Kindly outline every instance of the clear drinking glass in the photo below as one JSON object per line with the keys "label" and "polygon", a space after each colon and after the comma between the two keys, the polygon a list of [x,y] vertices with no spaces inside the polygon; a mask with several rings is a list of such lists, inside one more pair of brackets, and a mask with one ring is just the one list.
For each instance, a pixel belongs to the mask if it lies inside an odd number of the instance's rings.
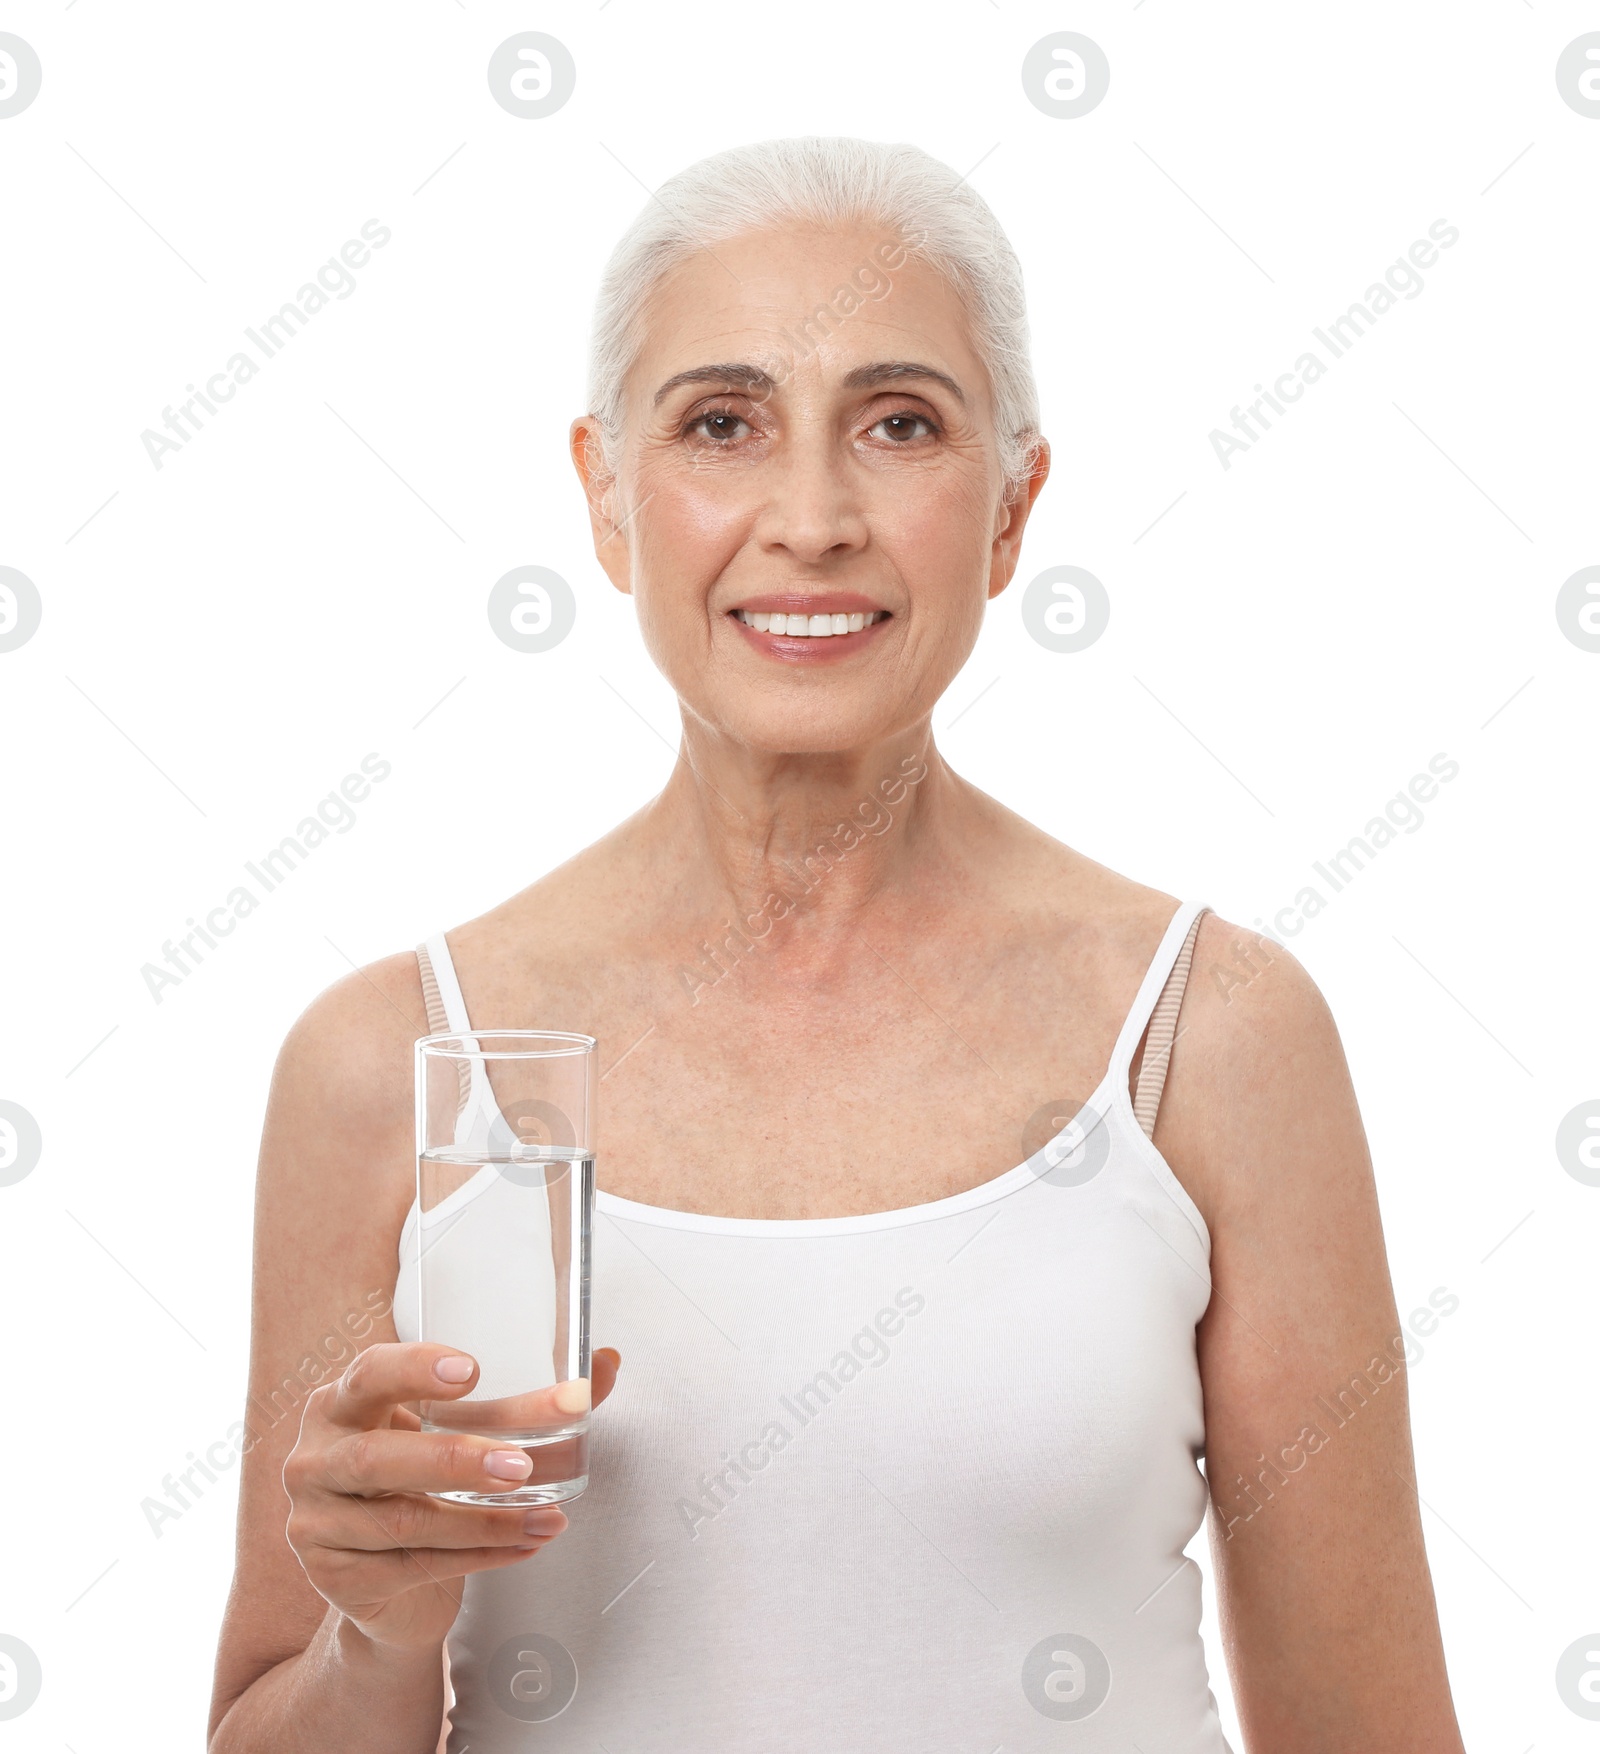
{"label": "clear drinking glass", "polygon": [[418,1169],[419,1339],[456,1347],[477,1359],[480,1377],[466,1398],[421,1401],[418,1409],[424,1431],[470,1432],[525,1451],[534,1467],[526,1483],[502,1492],[450,1491],[436,1495],[473,1504],[543,1504],[573,1498],[587,1487],[589,1414],[540,1416],[540,1392],[562,1381],[590,1377],[590,1279],[594,1184],[595,1038],[562,1032],[516,1030],[428,1036],[416,1042],[416,1114]]}

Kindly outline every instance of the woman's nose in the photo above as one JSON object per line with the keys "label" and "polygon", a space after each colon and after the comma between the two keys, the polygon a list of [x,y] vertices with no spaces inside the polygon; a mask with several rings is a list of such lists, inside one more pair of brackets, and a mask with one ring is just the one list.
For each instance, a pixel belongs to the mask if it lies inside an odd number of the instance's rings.
{"label": "woman's nose", "polygon": [[790,440],[761,472],[764,499],[755,533],[761,546],[810,565],[860,550],[867,542],[867,524],[854,471],[828,440],[820,436]]}

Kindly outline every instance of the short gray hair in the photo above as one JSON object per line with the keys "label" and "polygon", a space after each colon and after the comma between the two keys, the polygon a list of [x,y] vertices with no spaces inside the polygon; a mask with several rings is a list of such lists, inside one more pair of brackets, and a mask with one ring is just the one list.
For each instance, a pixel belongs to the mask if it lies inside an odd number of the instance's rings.
{"label": "short gray hair", "polygon": [[622,237],[606,265],[596,305],[589,364],[589,399],[609,458],[624,428],[623,385],[640,343],[642,314],[658,281],[687,257],[749,230],[785,223],[837,226],[865,223],[885,226],[913,246],[954,285],[969,311],[974,344],[990,375],[1002,472],[1009,489],[1025,480],[1037,451],[1039,416],[1020,264],[995,215],[979,194],[944,164],[916,146],[841,137],[804,137],[766,141],[730,149],[695,163],[665,182]]}

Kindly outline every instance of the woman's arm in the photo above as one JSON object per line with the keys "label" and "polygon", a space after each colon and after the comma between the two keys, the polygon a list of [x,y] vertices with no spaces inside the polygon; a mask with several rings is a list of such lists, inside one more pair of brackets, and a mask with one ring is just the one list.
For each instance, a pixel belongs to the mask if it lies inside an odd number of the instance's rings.
{"label": "woman's arm", "polygon": [[[403,1402],[468,1392],[477,1370],[448,1385],[431,1377],[449,1347],[397,1344],[390,1312],[399,1234],[413,1187],[412,1044],[427,1028],[415,959],[402,955],[339,982],[310,1007],[285,1039],[270,1092],[258,1174],[251,1367],[235,1573],[218,1654],[209,1743],[212,1753],[435,1754],[444,1712],[443,1645],[468,1572],[522,1562],[566,1523],[559,1510],[542,1510],[544,1534],[531,1531],[523,1510],[445,1503],[422,1495],[445,1486],[495,1487],[487,1461],[509,1453],[485,1439],[421,1433]],[[595,1356],[595,1399],[610,1387],[611,1360]]]}
{"label": "woman's arm", "polygon": [[1328,1008],[1305,970],[1281,947],[1208,915],[1202,927],[1156,1141],[1201,1206],[1212,1232],[1213,1298],[1199,1335],[1206,1418],[1206,1463],[1223,1635],[1248,1754],[1461,1754],[1415,1491],[1404,1365],[1369,1153],[1343,1050]]}

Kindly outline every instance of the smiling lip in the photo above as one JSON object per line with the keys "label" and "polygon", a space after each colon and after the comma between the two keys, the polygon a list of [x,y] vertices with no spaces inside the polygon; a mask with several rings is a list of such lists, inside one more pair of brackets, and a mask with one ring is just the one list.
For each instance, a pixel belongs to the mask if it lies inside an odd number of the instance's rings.
{"label": "smiling lip", "polygon": [[[892,616],[857,593],[774,593],[754,598],[726,612],[742,637],[767,656],[789,662],[810,662],[843,657],[862,648]],[[754,625],[755,616],[764,622],[781,617],[798,617],[807,627],[806,632],[776,632]]]}
{"label": "smiling lip", "polygon": [[730,606],[730,612],[741,610],[751,613],[819,614],[886,613],[879,604],[857,592],[774,592],[744,600]]}

